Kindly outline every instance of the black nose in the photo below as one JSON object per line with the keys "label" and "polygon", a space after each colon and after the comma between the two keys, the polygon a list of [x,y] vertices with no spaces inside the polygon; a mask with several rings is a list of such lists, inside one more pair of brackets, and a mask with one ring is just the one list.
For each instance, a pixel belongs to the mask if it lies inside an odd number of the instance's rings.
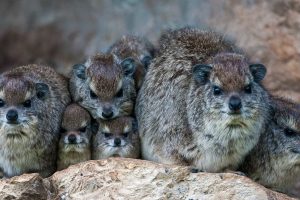
{"label": "black nose", "polygon": [[119,138],[115,138],[114,141],[115,146],[120,146],[121,144],[121,139]]}
{"label": "black nose", "polygon": [[17,111],[12,109],[13,110],[9,110],[7,113],[6,117],[9,123],[10,122],[16,122],[18,118],[18,112]]}
{"label": "black nose", "polygon": [[102,116],[107,119],[108,119],[112,118],[114,113],[113,112],[111,107],[109,108],[103,108]]}
{"label": "black nose", "polygon": [[236,96],[232,96],[229,101],[229,106],[230,110],[235,111],[239,111],[241,109],[242,105],[241,100],[240,98]]}
{"label": "black nose", "polygon": [[68,136],[68,140],[70,144],[76,144],[76,136],[72,134]]}

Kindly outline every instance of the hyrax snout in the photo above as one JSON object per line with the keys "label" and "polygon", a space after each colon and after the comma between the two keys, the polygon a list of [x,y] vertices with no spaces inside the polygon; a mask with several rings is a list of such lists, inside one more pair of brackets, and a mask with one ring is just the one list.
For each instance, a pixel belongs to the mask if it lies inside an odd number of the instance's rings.
{"label": "hyrax snout", "polygon": [[93,138],[93,159],[104,159],[110,157],[114,157],[139,158],[140,154],[140,142],[135,120],[130,117],[122,117],[107,121],[98,121],[99,125],[97,134]]}
{"label": "hyrax snout", "polygon": [[63,118],[61,130],[61,137],[59,142],[58,163],[58,170],[66,168],[70,165],[89,160],[91,159],[91,145],[92,129],[91,118],[88,112],[83,108],[77,104],[73,103],[67,107],[64,113]]}
{"label": "hyrax snout", "polygon": [[74,65],[70,81],[70,90],[74,101],[79,104],[90,112],[93,118],[107,120],[115,118],[119,116],[130,115],[133,111],[134,104],[136,96],[135,85],[133,75],[136,69],[135,63],[132,58],[127,58],[119,62],[113,54],[98,54],[90,58],[85,64]]}

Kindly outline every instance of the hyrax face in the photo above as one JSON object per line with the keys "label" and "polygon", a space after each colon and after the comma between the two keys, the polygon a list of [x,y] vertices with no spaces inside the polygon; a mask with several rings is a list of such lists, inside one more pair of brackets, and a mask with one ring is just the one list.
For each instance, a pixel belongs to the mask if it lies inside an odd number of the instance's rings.
{"label": "hyrax face", "polygon": [[136,158],[139,153],[139,149],[138,134],[136,128],[134,124],[134,119],[129,117],[122,117],[109,121],[100,121],[98,131],[94,139],[94,157],[100,159],[109,157],[114,156],[127,157]]}
{"label": "hyrax face", "polygon": [[0,80],[0,130],[2,137],[6,135],[6,139],[20,139],[31,138],[38,133],[38,124],[40,119],[41,113],[47,110],[47,103],[49,99],[50,94],[48,85],[41,83],[35,83],[30,80],[26,78],[21,74],[16,73],[12,75],[8,74],[2,76]]}
{"label": "hyrax face", "polygon": [[136,95],[134,81],[132,77],[135,71],[134,59],[128,58],[120,62],[117,61],[112,54],[107,55],[97,55],[92,58],[84,65],[75,65],[73,71],[70,87],[74,100],[89,111],[93,117],[93,118],[98,119],[100,118],[105,120],[114,118],[119,116],[128,115],[132,113],[134,102]]}
{"label": "hyrax face", "polygon": [[[266,113],[267,108],[266,104],[265,92],[259,83],[264,77],[266,73],[266,68],[260,64],[249,65],[244,56],[236,54],[219,54],[212,59],[208,65],[204,65],[200,64],[193,67],[193,74],[196,81],[195,91],[191,91],[196,99],[200,92],[204,92],[203,99],[206,112],[211,113],[211,117],[215,120],[220,120],[221,123],[227,127],[241,127],[243,128],[253,126],[253,122],[258,121],[260,116],[263,117]],[[200,91],[197,89],[197,85],[204,85],[204,91]]]}
{"label": "hyrax face", "polygon": [[64,113],[63,118],[61,132],[61,136],[59,146],[60,150],[62,150],[66,152],[74,151],[75,152],[80,152],[78,153],[85,151],[90,148],[92,131],[91,128],[91,119],[89,113],[84,109],[78,105],[76,104],[70,104],[66,109]]}

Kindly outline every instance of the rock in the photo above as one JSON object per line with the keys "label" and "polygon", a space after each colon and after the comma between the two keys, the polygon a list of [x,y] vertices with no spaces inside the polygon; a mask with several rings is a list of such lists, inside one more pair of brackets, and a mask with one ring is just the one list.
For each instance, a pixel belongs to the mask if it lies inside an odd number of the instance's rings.
{"label": "rock", "polygon": [[72,199],[76,200],[83,199],[138,199],[136,200],[145,199],[253,199],[257,200],[270,199],[274,200],[281,199],[287,200],[291,198],[283,194],[271,191],[257,184],[245,177],[229,173],[190,173],[187,167],[164,165],[155,163],[148,161],[119,158],[113,158],[105,160],[90,161],[71,166],[65,170],[57,172],[49,178],[43,179],[36,174],[28,174],[6,180],[0,180],[0,199]]}

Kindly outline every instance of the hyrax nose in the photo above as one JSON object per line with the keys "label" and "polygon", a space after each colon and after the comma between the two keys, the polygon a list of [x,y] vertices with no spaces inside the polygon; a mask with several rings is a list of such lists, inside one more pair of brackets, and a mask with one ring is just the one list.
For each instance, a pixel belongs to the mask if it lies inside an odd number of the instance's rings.
{"label": "hyrax nose", "polygon": [[76,135],[72,134],[68,136],[68,140],[70,144],[76,144]]}
{"label": "hyrax nose", "polygon": [[230,110],[235,111],[239,111],[241,109],[242,105],[241,99],[240,98],[236,96],[232,96],[229,101],[229,106]]}
{"label": "hyrax nose", "polygon": [[109,119],[113,117],[113,112],[111,107],[104,107],[103,109],[102,116],[107,119]]}
{"label": "hyrax nose", "polygon": [[119,138],[115,138],[114,141],[115,146],[120,146],[121,144],[121,139]]}
{"label": "hyrax nose", "polygon": [[13,110],[9,110],[7,113],[6,117],[9,123],[10,122],[16,122],[18,118],[18,112],[16,110],[12,109]]}

